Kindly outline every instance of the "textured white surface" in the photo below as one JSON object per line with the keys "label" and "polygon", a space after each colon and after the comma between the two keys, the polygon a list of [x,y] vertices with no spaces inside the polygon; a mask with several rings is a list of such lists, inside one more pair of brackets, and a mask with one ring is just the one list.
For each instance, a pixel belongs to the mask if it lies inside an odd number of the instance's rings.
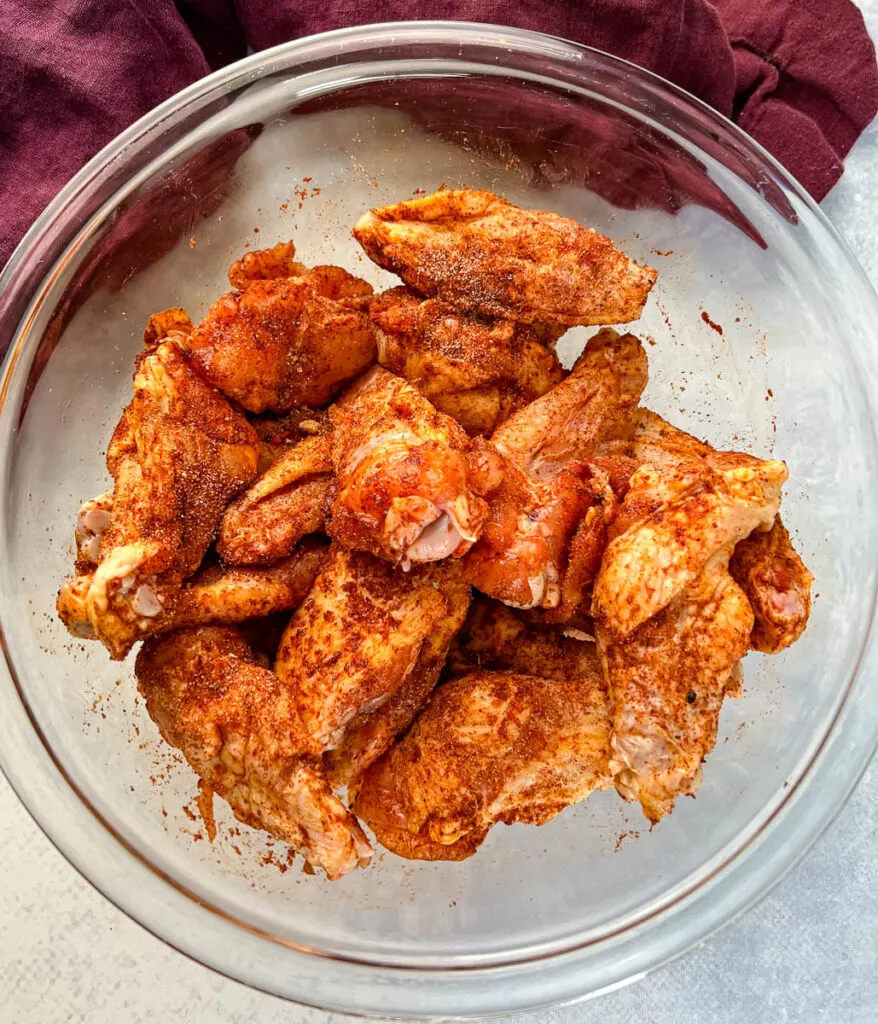
{"label": "textured white surface", "polygon": [[[775,1024],[779,1022],[872,1024],[878,1004],[878,761],[874,763],[833,826],[806,858],[762,904],[691,953],[636,984],[592,1002],[527,1018],[537,1024],[576,1022],[674,1024]],[[0,775],[0,1021],[18,1024],[60,1024],[70,1022],[177,1024],[327,1024],[343,1019],[293,1006],[233,983],[180,956],[126,918],[85,883],[41,834]],[[867,131],[850,156],[844,178],[823,205],[854,250],[873,281],[878,286],[878,196],[875,192],[878,122]],[[878,0],[862,3],[874,39],[878,34]]]}

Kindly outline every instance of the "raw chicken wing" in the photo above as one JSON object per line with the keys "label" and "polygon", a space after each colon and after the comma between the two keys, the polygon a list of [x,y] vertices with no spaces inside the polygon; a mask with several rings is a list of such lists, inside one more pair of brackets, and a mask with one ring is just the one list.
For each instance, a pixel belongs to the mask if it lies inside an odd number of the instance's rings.
{"label": "raw chicken wing", "polygon": [[524,675],[481,671],[440,685],[410,731],[366,772],[353,807],[385,847],[405,858],[458,861],[473,854],[495,822],[543,824],[567,807],[612,784],[608,769],[609,721],[604,687],[590,678],[555,681]]}
{"label": "raw chicken wing", "polygon": [[[563,603],[563,618],[572,615],[596,566],[605,541],[607,503],[612,497],[606,479],[590,469],[588,459],[599,443],[628,433],[647,377],[646,356],[637,338],[606,329],[591,339],[566,380],[507,420],[491,438],[505,465],[505,480],[491,497],[489,517],[482,537],[465,558],[466,578],[481,591],[520,608],[558,608]],[[577,530],[570,583],[566,578],[570,540]]]}
{"label": "raw chicken wing", "polygon": [[[278,650],[274,671],[294,695],[303,724],[315,749],[323,752],[341,747],[348,732],[389,704],[410,679],[418,678],[417,687],[423,700],[436,680],[451,639],[462,622],[469,603],[469,588],[458,580],[455,567],[423,566],[405,574],[385,561],[333,545],[307,599],[290,620]],[[409,722],[403,720],[385,737],[387,745]],[[382,747],[369,753],[375,757],[384,751]]]}
{"label": "raw chicken wing", "polygon": [[227,800],[239,821],[264,830],[295,847],[312,866],[322,868],[331,879],[368,863],[373,851],[357,820],[344,806],[321,775],[319,763],[287,686],[259,664],[240,634],[231,627],[206,627],[179,631],[147,642],[136,659],[136,676],[149,713],[166,741],[179,749],[207,786]]}
{"label": "raw chicken wing", "polygon": [[[770,528],[763,524],[737,545],[730,566],[732,574],[747,595],[756,617],[751,644],[752,648],[767,653],[777,653],[797,640],[806,627],[811,607],[810,591],[813,577],[794,548],[779,514]],[[672,469],[688,462],[704,461],[718,470],[759,465],[760,460],[749,454],[732,451],[719,451],[696,438],[674,427],[655,413],[641,408],[633,437],[623,447],[628,455],[641,463]]]}
{"label": "raw chicken wing", "polygon": [[338,543],[355,550],[367,551],[403,565],[461,556],[479,536],[487,514],[487,504],[473,489],[481,476],[468,435],[453,419],[436,411],[411,384],[378,367],[359,382],[330,412],[333,424],[333,457],[339,490],[332,506],[329,533]]}
{"label": "raw chicken wing", "polygon": [[110,519],[99,540],[99,560],[93,572],[65,584],[59,596],[59,611],[70,603],[83,605],[83,620],[89,631],[106,645],[113,658],[122,658],[136,640],[150,631],[150,620],[160,614],[165,602],[178,591],[184,579],[196,570],[214,536],[226,504],[252,481],[257,466],[256,436],[242,415],[200,378],[176,340],[168,340],[140,355],[134,382],[134,396],[113,434],[107,454],[107,465],[115,481]]}
{"label": "raw chicken wing", "polygon": [[339,267],[316,267],[298,276],[250,280],[241,290],[228,292],[216,302],[188,340],[193,356],[209,381],[250,412],[283,412],[302,405],[322,406],[375,361],[375,342],[363,302],[371,293],[371,287]]}
{"label": "raw chicken wing", "polygon": [[416,386],[437,409],[455,418],[470,434],[491,434],[509,415],[546,392],[566,375],[553,351],[542,343],[531,329],[502,319],[489,321],[461,313],[451,306],[436,299],[423,300],[406,288],[395,288],[377,297],[370,305],[370,317],[376,328],[379,363]]}
{"label": "raw chicken wing", "polygon": [[639,799],[648,818],[654,822],[672,809],[676,795],[695,793],[701,780],[700,762],[713,747],[722,700],[733,681],[732,671],[746,652],[754,620],[748,599],[727,570],[734,544],[759,527],[772,524],[787,471],[783,462],[758,462],[718,471],[702,460],[664,469],[645,465],[635,473],[612,529],[617,534],[607,547],[595,585],[593,607],[598,645],[606,672],[613,722],[613,770],[618,791],[628,800]]}
{"label": "raw chicken wing", "polygon": [[487,191],[447,190],[370,211],[358,221],[353,233],[373,262],[397,274],[414,291],[480,315],[561,327],[622,323],[638,319],[656,276],[655,269],[640,266],[615,247],[609,239],[569,219],[548,212],[524,210]]}
{"label": "raw chicken wing", "polygon": [[730,563],[731,574],[744,591],[753,609],[755,621],[750,643],[753,649],[769,654],[778,653],[796,641],[802,634],[807,624],[811,606],[810,590],[814,578],[793,547],[787,531],[779,515],[768,532],[756,531],[737,545]]}
{"label": "raw chicken wing", "polygon": [[593,614],[605,624],[605,629],[621,637],[628,635],[660,611],[699,576],[712,556],[724,549],[729,557],[735,544],[755,530],[769,528],[778,512],[782,486],[788,475],[784,462],[771,461],[727,470],[714,470],[706,463],[688,463],[664,472],[646,464],[635,473],[613,528],[618,534],[606,548],[594,589]]}
{"label": "raw chicken wing", "polygon": [[676,796],[695,794],[701,782],[701,762],[715,744],[720,708],[727,691],[738,686],[733,671],[747,650],[754,616],[744,593],[728,573],[722,553],[664,609],[623,639],[596,621],[597,638],[609,686],[613,732],[610,768],[618,791],[626,800],[639,800],[647,818],[653,823],[672,810]]}

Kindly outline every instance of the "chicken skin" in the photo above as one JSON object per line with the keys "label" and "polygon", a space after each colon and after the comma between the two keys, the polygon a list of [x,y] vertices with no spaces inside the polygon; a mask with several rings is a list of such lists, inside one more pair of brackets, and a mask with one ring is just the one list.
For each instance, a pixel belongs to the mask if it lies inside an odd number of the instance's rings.
{"label": "chicken skin", "polygon": [[[566,379],[506,421],[492,436],[492,443],[504,461],[505,479],[489,500],[490,513],[482,537],[465,558],[466,579],[483,592],[518,608],[558,608],[564,596],[564,616],[571,616],[588,580],[588,572],[594,573],[605,539],[606,482],[589,469],[588,458],[600,442],[629,433],[647,376],[646,356],[637,338],[605,329],[591,339]],[[574,531],[578,531],[572,593],[564,594],[569,544]]]}
{"label": "chicken skin", "polygon": [[59,596],[59,612],[70,604],[80,605],[88,630],[105,644],[113,658],[121,659],[137,639],[150,631],[150,622],[198,566],[213,539],[222,514],[228,502],[251,483],[257,467],[256,436],[244,417],[201,379],[177,341],[167,340],[140,355],[134,379],[134,397],[122,416],[108,447],[107,466],[115,481],[110,518],[98,541],[99,557],[95,570],[64,585]]}
{"label": "chicken skin", "polygon": [[[363,302],[373,291],[369,285],[337,267],[319,266],[294,277],[270,277],[244,281],[244,288],[227,293],[211,306],[208,314],[187,340],[194,359],[210,382],[250,412],[284,412],[301,405],[322,406],[373,363],[377,349]],[[236,271],[235,280],[243,280]]]}
{"label": "chicken skin", "polygon": [[412,385],[379,367],[366,376],[330,410],[333,427],[333,455],[338,491],[332,505],[329,533],[340,545],[407,565],[463,555],[478,537],[487,516],[487,504],[474,489],[482,477],[474,450],[464,430],[451,418],[436,411]]}
{"label": "chicken skin", "polygon": [[[176,590],[171,589],[161,594],[162,600],[155,614],[132,621],[127,633],[120,627],[114,635],[119,657],[124,657],[137,641],[153,635],[184,627],[212,624],[237,624],[245,621],[295,609],[306,598],[326,553],[326,544],[306,539],[287,557],[268,567],[224,568],[218,565],[202,570]],[[89,618],[89,592],[94,580],[94,573],[86,573],[62,588],[57,605],[59,616],[72,634],[82,639],[95,639],[95,631]]]}
{"label": "chicken skin", "polygon": [[373,851],[357,820],[333,794],[321,773],[319,760],[297,713],[295,699],[276,675],[261,666],[238,631],[229,626],[182,630],[148,641],[138,655],[135,671],[149,713],[166,741],[179,749],[207,786],[226,800],[239,820],[287,842],[331,880],[368,863]]}
{"label": "chicken skin", "polygon": [[477,315],[559,327],[624,323],[638,319],[657,274],[654,269],[637,265],[602,235],[554,213],[524,210],[487,191],[448,190],[369,211],[355,225],[354,235],[373,262],[399,275],[412,290],[429,298],[435,298]]}
{"label": "chicken skin", "polygon": [[423,701],[436,681],[452,637],[465,617],[470,598],[469,588],[459,580],[455,567],[424,566],[405,573],[368,554],[349,551],[334,543],[307,599],[294,614],[282,638],[274,667],[277,675],[294,696],[304,728],[314,748],[322,753],[342,747],[348,734],[377,714],[390,715],[388,729],[364,751],[365,740],[354,743],[335,759],[349,767],[336,767],[339,775],[351,775],[367,760],[379,756],[399,731],[405,728],[420,706],[404,688],[410,683]]}
{"label": "chicken skin", "polygon": [[507,321],[481,319],[458,312],[454,307],[435,299],[423,300],[406,288],[395,288],[378,296],[370,305],[370,317],[376,330],[379,364],[415,385],[438,410],[452,416],[471,435],[488,435],[514,412],[541,396],[562,380],[565,373],[553,351],[541,342],[530,328]]}
{"label": "chicken skin", "polygon": [[751,648],[764,653],[775,654],[790,646],[802,635],[809,619],[811,604],[810,590],[814,578],[793,547],[787,530],[778,515],[771,529],[766,532],[755,531],[736,546],[730,564],[730,573],[746,594],[755,615],[755,622],[750,641]]}
{"label": "chicken skin", "polygon": [[613,785],[608,768],[609,720],[604,687],[591,678],[556,681],[525,675],[480,671],[440,685],[408,733],[366,772],[352,808],[372,829],[380,843],[396,854],[410,859],[459,860],[472,856],[495,822],[543,824],[565,808],[586,798],[592,791]]}
{"label": "chicken skin", "polygon": [[[811,604],[810,592],[813,577],[794,548],[779,513],[771,527],[762,525],[738,544],[730,564],[730,571],[746,594],[755,614],[755,623],[750,645],[753,649],[767,653],[777,653],[798,640],[807,625]],[[759,460],[752,455],[733,451],[719,451],[668,423],[655,413],[641,408],[633,437],[622,445],[626,454],[639,462],[663,468],[675,468],[687,462],[705,461],[717,470],[759,465]]]}
{"label": "chicken skin", "polygon": [[235,565],[256,565],[269,564],[289,554],[302,536],[323,529],[334,488],[332,469],[332,443],[329,435],[315,435],[286,450],[255,482],[248,490],[228,507],[221,522],[217,550],[225,562]]}

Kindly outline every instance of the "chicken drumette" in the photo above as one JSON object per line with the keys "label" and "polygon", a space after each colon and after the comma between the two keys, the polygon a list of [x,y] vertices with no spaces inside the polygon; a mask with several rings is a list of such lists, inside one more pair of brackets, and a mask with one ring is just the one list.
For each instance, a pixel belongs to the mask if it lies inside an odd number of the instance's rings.
{"label": "chicken drumette", "polygon": [[90,508],[79,522],[92,534],[79,549],[97,557],[95,569],[64,585],[59,596],[59,610],[76,605],[81,625],[104,643],[114,658],[122,658],[138,638],[149,634],[151,622],[199,566],[229,501],[250,484],[256,472],[257,450],[255,433],[240,413],[201,379],[177,341],[169,339],[141,354],[134,380],[134,398],[123,414],[108,447],[107,466],[115,481],[111,513],[106,521],[107,508]]}
{"label": "chicken drumette", "polygon": [[437,409],[453,417],[471,434],[489,434],[514,412],[539,397],[566,376],[554,352],[529,328],[509,321],[484,319],[464,314],[448,304],[436,299],[423,300],[407,288],[395,288],[378,296],[370,305],[370,317],[376,329],[379,363],[416,386]]}
{"label": "chicken drumette", "polygon": [[[585,585],[594,574],[605,540],[609,506],[615,499],[602,465],[589,466],[589,458],[599,443],[631,432],[632,419],[647,379],[646,357],[640,342],[633,336],[606,329],[591,339],[566,380],[507,420],[492,436],[492,444],[503,460],[504,480],[489,500],[489,516],[482,537],[465,558],[465,573],[470,582],[482,591],[516,607],[557,609],[563,603],[561,618],[570,618],[581,600]],[[566,579],[568,565],[574,577]],[[569,544],[576,530],[576,545]]]}
{"label": "chicken drumette", "polygon": [[378,367],[355,385],[330,411],[333,425],[333,456],[338,488],[331,509],[330,535],[345,547],[370,553],[404,565],[461,556],[479,536],[487,514],[487,505],[480,495],[489,484],[478,454],[482,451],[453,419],[437,411],[411,384]]}
{"label": "chicken drumette", "polygon": [[449,190],[370,211],[358,221],[353,233],[371,259],[396,274],[416,293],[443,301],[479,315],[563,328],[575,325],[616,324],[637,319],[657,275],[654,269],[640,266],[616,248],[609,239],[569,219],[548,212],[524,210],[487,191]]}
{"label": "chicken drumette", "polygon": [[288,842],[313,866],[322,868],[331,879],[369,862],[373,850],[355,817],[345,807],[322,776],[319,754],[298,714],[295,697],[273,672],[261,667],[239,632],[230,626],[181,630],[147,642],[136,658],[136,675],[148,710],[166,741],[179,749],[208,787],[226,799],[238,819]]}

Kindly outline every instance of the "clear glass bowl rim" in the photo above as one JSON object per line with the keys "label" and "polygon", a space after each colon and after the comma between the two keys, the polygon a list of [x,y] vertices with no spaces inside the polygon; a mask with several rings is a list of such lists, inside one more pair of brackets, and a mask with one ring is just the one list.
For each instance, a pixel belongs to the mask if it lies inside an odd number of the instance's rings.
{"label": "clear glass bowl rim", "polygon": [[[135,854],[116,833],[108,845],[107,828],[53,758],[19,690],[0,627],[4,658],[0,675],[0,767],[34,820],[69,862],[108,899],[152,933],[181,952],[227,976],[284,998],[324,1009],[366,1015],[410,1017],[484,1017],[572,1002],[626,984],[685,951],[762,898],[802,856],[836,816],[867,766],[878,741],[878,691],[863,666],[874,636],[874,612],[857,671],[818,752],[779,808],[736,854],[683,896],[616,935],[560,953],[497,966],[439,968],[386,966],[341,959],[284,945],[197,902]],[[702,123],[713,124],[782,188],[808,207],[855,276],[878,316],[878,297],[850,251],[808,194],[766,151],[725,118],[683,90],[649,72],[596,49],[537,33],[494,25],[444,21],[419,21],[368,25],[322,33],[262,51],[199,80],[145,115],[97,154],[42,212],[0,274],[0,335],[15,336],[28,301],[52,274],[44,273],[70,245],[70,235],[51,236],[69,205],[109,178],[114,162],[175,119],[216,95],[325,54],[337,52],[341,68],[350,55],[383,45],[426,45],[490,48],[511,72],[517,55],[550,57],[574,67],[619,70],[695,112]],[[24,345],[10,346],[0,379],[0,423],[11,425],[5,398]],[[833,772],[822,770],[835,758]]]}

